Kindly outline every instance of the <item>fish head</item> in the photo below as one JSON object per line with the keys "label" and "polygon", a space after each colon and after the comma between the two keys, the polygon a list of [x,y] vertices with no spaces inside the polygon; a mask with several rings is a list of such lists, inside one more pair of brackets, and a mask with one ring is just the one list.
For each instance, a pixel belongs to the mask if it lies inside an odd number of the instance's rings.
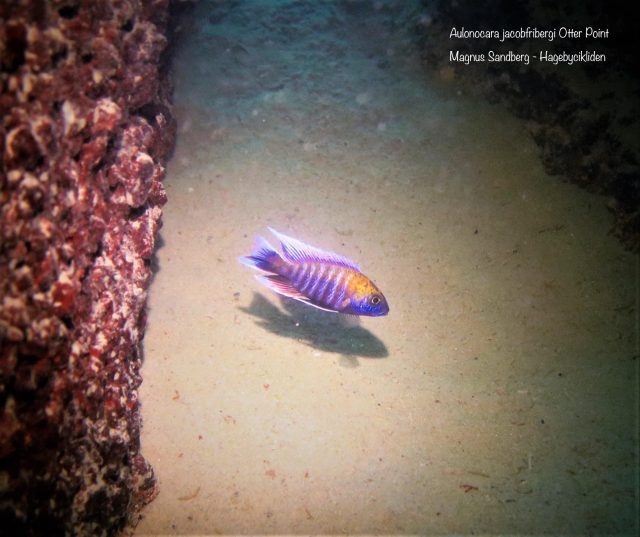
{"label": "fish head", "polygon": [[368,293],[358,296],[352,297],[349,309],[350,309],[353,314],[365,316],[374,316],[374,317],[387,315],[389,312],[389,306],[385,297],[379,290],[376,289]]}
{"label": "fish head", "polygon": [[383,316],[388,314],[389,310],[389,306],[386,299],[382,293],[372,281],[361,273],[351,275],[349,287],[349,302],[346,308],[340,310],[344,313],[363,316]]}

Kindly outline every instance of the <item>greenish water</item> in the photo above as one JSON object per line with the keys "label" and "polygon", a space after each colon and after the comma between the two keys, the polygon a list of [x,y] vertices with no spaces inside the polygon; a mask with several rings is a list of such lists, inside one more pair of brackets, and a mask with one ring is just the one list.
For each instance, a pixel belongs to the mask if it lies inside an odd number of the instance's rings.
{"label": "greenish water", "polygon": [[[636,301],[637,260],[608,235],[609,217],[601,199],[546,175],[523,125],[503,110],[463,95],[453,83],[427,78],[420,65],[411,26],[422,14],[419,3],[242,2],[237,5],[202,1],[186,19],[174,61],[178,145],[166,179],[168,195],[157,274],[152,287],[143,376],[143,452],[155,467],[161,491],[146,511],[136,534],[341,533],[477,533],[632,534],[636,480],[637,372]],[[391,304],[391,315],[347,327],[334,315],[282,300],[261,285],[236,257],[250,253],[255,234],[266,235],[268,226],[356,260],[381,289]]]}

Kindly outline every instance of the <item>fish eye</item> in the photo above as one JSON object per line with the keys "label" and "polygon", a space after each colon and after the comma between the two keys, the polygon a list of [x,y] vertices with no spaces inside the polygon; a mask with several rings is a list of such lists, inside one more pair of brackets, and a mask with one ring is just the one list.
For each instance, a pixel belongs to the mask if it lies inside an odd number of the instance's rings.
{"label": "fish eye", "polygon": [[375,295],[371,297],[370,301],[372,305],[378,305],[381,301],[380,297],[377,295]]}

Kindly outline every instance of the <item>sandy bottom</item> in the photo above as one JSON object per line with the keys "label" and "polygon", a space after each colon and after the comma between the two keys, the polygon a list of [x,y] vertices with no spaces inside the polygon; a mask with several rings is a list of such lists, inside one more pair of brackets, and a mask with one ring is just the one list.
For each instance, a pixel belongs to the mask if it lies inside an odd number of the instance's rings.
{"label": "sandy bottom", "polygon": [[[351,13],[327,3],[247,2],[218,17],[220,6],[201,1],[175,57],[178,145],[166,179],[168,194],[157,273],[151,291],[141,398],[144,418],[143,451],[156,470],[161,493],[145,512],[135,534],[342,533],[634,533],[634,492],[637,486],[637,352],[636,309],[638,260],[606,233],[611,222],[602,200],[545,174],[522,124],[498,108],[468,98],[424,77],[407,37],[383,8]],[[266,225],[356,260],[383,291],[392,307],[388,317],[364,319],[358,327],[346,326],[336,315],[280,299],[258,283],[236,257],[250,253],[255,235],[269,236]]]}

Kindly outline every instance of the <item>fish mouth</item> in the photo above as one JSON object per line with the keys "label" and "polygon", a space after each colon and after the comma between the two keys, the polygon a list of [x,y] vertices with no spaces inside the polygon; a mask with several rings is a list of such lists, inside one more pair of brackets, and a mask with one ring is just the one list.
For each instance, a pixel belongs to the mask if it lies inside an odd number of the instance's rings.
{"label": "fish mouth", "polygon": [[388,306],[385,309],[372,313],[372,316],[376,316],[374,317],[381,316],[387,316],[390,310]]}

